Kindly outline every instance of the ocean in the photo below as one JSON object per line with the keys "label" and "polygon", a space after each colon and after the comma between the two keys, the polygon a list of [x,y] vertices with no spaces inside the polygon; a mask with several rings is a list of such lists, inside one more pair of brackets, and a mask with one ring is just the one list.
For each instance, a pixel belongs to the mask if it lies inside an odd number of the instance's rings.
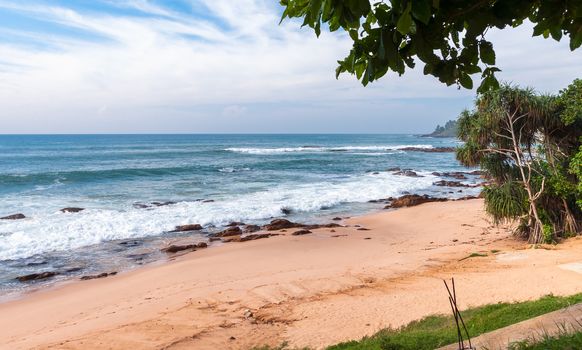
{"label": "ocean", "polygon": [[[303,222],[328,222],[334,216],[356,215],[381,210],[384,205],[368,201],[410,193],[428,194],[436,196],[459,197],[479,193],[477,188],[452,188],[432,185],[438,180],[451,180],[431,173],[435,172],[470,171],[456,161],[453,153],[422,152],[421,149],[456,146],[459,142],[454,139],[427,138],[410,135],[260,135],[0,135],[0,217],[20,213],[27,217],[21,220],[0,220],[0,296],[11,296],[24,290],[100,272],[123,271],[166,258],[159,248],[177,239],[206,240],[206,233],[170,233],[176,225],[200,223],[209,231],[218,230],[234,220],[259,225],[280,217]],[[20,282],[15,278],[29,273],[58,272],[55,277],[39,282]],[[392,167],[414,170],[420,177],[396,176]],[[76,213],[64,213],[59,210],[66,207],[81,207],[83,211]],[[468,175],[465,183],[479,183],[478,177]],[[404,150],[413,146],[416,151]]]}

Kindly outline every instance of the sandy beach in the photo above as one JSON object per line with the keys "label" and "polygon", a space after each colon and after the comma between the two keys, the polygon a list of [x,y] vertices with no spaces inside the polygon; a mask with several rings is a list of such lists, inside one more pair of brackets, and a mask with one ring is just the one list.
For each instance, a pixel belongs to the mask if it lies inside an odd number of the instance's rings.
{"label": "sandy beach", "polygon": [[[103,279],[75,282],[27,295],[20,299],[0,305],[0,349],[248,349],[260,345],[277,345],[287,341],[290,345],[319,348],[342,341],[361,338],[388,326],[397,327],[429,314],[448,312],[448,302],[442,279],[455,277],[461,307],[506,301],[517,301],[537,298],[547,294],[566,295],[582,292],[582,275],[575,270],[582,254],[582,239],[571,239],[562,244],[541,249],[531,249],[524,243],[513,239],[507,227],[495,227],[485,215],[482,199],[425,204],[415,207],[352,218],[339,222],[348,227],[316,229],[312,234],[293,236],[291,229],[279,236],[242,243],[230,243],[180,256],[167,263],[154,265]],[[470,254],[478,252],[488,256],[467,258]]]}

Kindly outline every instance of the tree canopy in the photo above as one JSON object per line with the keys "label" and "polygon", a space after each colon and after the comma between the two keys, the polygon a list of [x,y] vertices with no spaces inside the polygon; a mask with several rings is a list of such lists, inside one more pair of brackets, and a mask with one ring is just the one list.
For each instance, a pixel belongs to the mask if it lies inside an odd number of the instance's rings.
{"label": "tree canopy", "polygon": [[477,92],[483,92],[500,87],[494,73],[501,71],[496,65],[496,54],[492,43],[486,39],[487,30],[494,28],[518,27],[528,20],[534,24],[533,36],[541,36],[559,41],[565,37],[569,40],[570,49],[574,50],[582,46],[582,1],[578,0],[393,0],[386,1],[371,0],[280,0],[281,5],[285,7],[282,18],[303,18],[303,25],[313,28],[318,37],[321,32],[322,25],[327,23],[330,31],[345,30],[354,43],[347,57],[339,61],[335,76],[345,72],[353,74],[365,85],[382,77],[390,71],[403,75],[407,68],[413,69],[420,60],[426,75],[432,75],[447,85],[455,84],[470,89],[474,87],[472,75],[480,74],[481,83]]}
{"label": "tree canopy", "polygon": [[490,178],[490,183],[484,190],[486,209],[496,221],[517,219],[520,223],[516,231],[518,235],[527,237],[531,243],[550,242],[556,238],[578,233],[582,227],[582,140],[582,80],[576,80],[556,96],[536,94],[533,90],[506,85],[478,96],[474,111],[464,111],[459,118],[459,138],[465,142],[457,151],[457,159],[466,166],[480,166]]}

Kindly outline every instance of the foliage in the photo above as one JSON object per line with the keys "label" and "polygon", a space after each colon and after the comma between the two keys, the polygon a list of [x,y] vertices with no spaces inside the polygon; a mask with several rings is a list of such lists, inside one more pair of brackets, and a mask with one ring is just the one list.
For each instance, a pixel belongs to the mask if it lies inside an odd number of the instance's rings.
{"label": "foliage", "polygon": [[431,137],[453,137],[453,138],[457,136],[457,121],[455,120],[450,120],[446,122],[444,126],[438,125],[432,133],[422,136]]}
{"label": "foliage", "polygon": [[496,67],[496,54],[492,43],[486,40],[486,32],[492,28],[518,27],[528,20],[535,24],[533,36],[551,37],[559,42],[563,36],[568,36],[571,51],[582,46],[582,3],[578,0],[460,0],[450,1],[428,0],[393,0],[387,1],[371,0],[280,0],[281,5],[285,7],[282,18],[303,18],[303,25],[313,28],[318,37],[321,32],[322,24],[327,24],[330,31],[345,30],[353,42],[352,50],[345,59],[338,61],[337,75],[346,72],[353,74],[365,85],[384,76],[389,70],[403,75],[407,68],[414,68],[418,60],[424,64],[424,74],[434,76],[447,85],[456,84],[468,89],[473,87],[472,75],[480,73],[482,81],[478,91],[483,92],[499,86],[494,73],[500,70]]}
{"label": "foliage", "polygon": [[[339,344],[329,347],[328,350],[414,350],[433,349],[456,342],[457,335],[452,316],[434,315],[413,322],[399,329],[385,329],[370,337],[366,337],[359,341],[352,341]],[[483,306],[466,310],[462,314],[471,336],[475,336],[516,323],[578,303],[582,302],[582,293],[568,297],[547,296],[537,300],[518,303],[502,303]]]}
{"label": "foliage", "polygon": [[575,350],[582,349],[582,332],[577,332],[575,333],[563,333],[553,337],[545,335],[539,340],[534,339],[511,344],[508,350]]}
{"label": "foliage", "polygon": [[492,215],[496,223],[508,220],[520,220],[515,234],[528,238],[531,243],[552,243],[556,237],[566,237],[578,232],[582,224],[582,206],[576,206],[576,202],[582,205],[582,156],[580,152],[582,131],[582,115],[577,108],[582,102],[582,82],[576,79],[567,89],[562,90],[558,96],[540,95],[529,89],[524,89],[509,85],[478,95],[474,111],[463,111],[458,120],[458,137],[466,143],[457,149],[457,159],[466,166],[481,166],[491,180],[484,190],[485,203],[487,212]]}

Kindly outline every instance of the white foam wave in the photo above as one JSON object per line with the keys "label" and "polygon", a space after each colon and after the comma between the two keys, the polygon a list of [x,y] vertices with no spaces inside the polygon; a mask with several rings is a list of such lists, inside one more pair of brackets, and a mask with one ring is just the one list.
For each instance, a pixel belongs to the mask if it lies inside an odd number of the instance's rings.
{"label": "white foam wave", "polygon": [[230,151],[230,152],[251,154],[260,155],[276,154],[304,152],[305,153],[328,152],[340,152],[363,151],[393,151],[408,148],[415,148],[430,149],[434,146],[423,144],[417,145],[397,145],[375,146],[347,146],[329,147],[307,146],[300,147],[262,148],[226,148],[225,151]]}
{"label": "white foam wave", "polygon": [[430,187],[436,177],[430,175],[419,178],[392,175],[387,173],[354,176],[341,180],[298,185],[282,185],[263,191],[237,195],[210,203],[194,202],[183,202],[170,206],[166,206],[149,209],[134,209],[129,203],[124,210],[88,209],[80,213],[68,214],[52,211],[44,213],[39,212],[27,219],[8,222],[0,222],[0,232],[11,232],[0,238],[0,260],[23,258],[51,251],[69,250],[110,240],[134,238],[157,235],[182,224],[197,223],[204,225],[223,225],[231,221],[259,221],[282,215],[282,209],[286,208],[298,212],[311,212],[343,203],[362,202],[374,199],[398,195],[404,191],[419,191]]}

